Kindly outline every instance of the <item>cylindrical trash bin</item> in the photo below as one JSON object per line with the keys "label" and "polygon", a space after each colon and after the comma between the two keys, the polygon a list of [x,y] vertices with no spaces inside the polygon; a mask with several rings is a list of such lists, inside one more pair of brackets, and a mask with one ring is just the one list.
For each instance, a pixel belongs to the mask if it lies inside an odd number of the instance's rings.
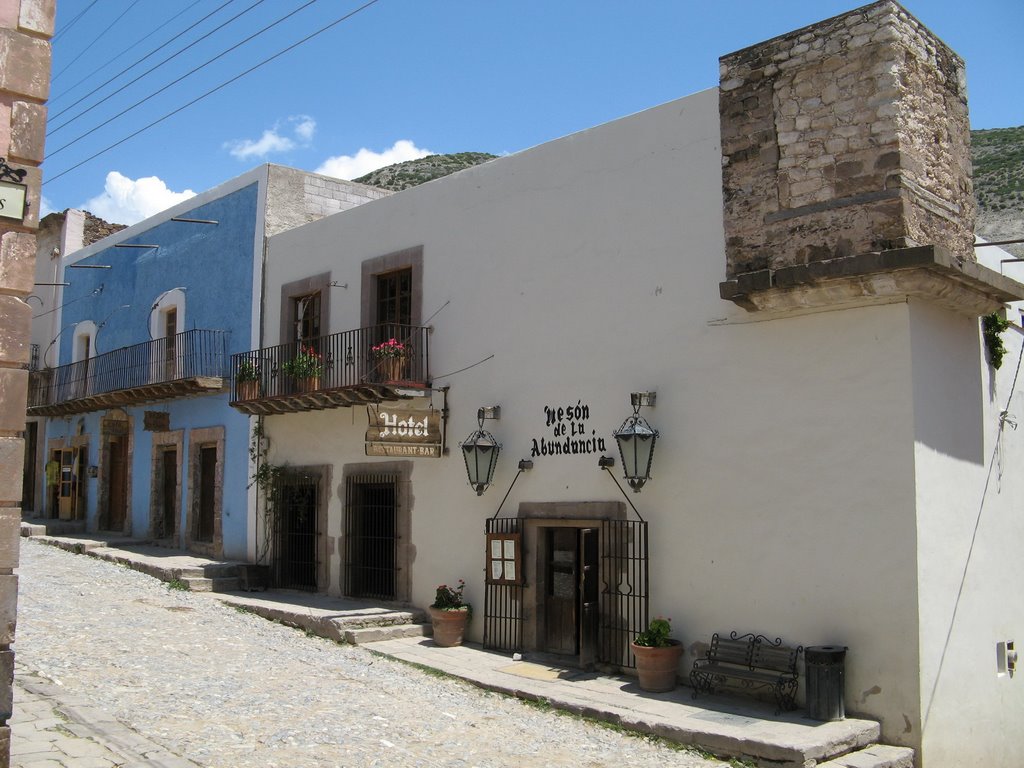
{"label": "cylindrical trash bin", "polygon": [[841,646],[814,646],[805,648],[806,696],[809,717],[821,721],[843,720],[845,716],[844,695],[845,657],[848,648]]}

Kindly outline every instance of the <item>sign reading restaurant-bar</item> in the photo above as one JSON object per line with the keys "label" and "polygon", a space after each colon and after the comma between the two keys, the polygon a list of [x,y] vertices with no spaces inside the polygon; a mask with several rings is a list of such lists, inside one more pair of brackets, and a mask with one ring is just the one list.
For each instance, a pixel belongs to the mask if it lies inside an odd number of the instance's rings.
{"label": "sign reading restaurant-bar", "polygon": [[370,424],[365,435],[365,451],[368,456],[403,457],[424,457],[439,458],[441,454],[441,441],[440,412],[432,410],[424,411],[407,409],[381,408],[375,412],[369,411]]}

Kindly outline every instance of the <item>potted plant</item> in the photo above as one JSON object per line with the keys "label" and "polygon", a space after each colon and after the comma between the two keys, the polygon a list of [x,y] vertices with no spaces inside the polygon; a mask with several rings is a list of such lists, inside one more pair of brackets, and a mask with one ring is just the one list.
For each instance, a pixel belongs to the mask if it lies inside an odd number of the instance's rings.
{"label": "potted plant", "polygon": [[404,369],[407,353],[407,346],[393,338],[371,348],[371,356],[376,362],[384,381],[397,381],[404,377]]}
{"label": "potted plant", "polygon": [[257,398],[260,392],[260,367],[255,361],[249,358],[244,358],[239,362],[235,377],[237,388],[237,396],[238,400],[249,400]]}
{"label": "potted plant", "polygon": [[650,621],[648,628],[637,635],[631,645],[635,657],[640,686],[643,690],[653,692],[673,691],[677,683],[679,662],[684,649],[680,641],[670,638],[671,627],[670,619],[660,616]]}
{"label": "potted plant", "polygon": [[465,583],[461,578],[455,588],[442,584],[437,587],[434,602],[429,608],[435,644],[444,647],[460,646],[463,641],[466,625],[472,616],[472,606],[463,599]]}
{"label": "potted plant", "polygon": [[300,345],[299,350],[295,357],[282,364],[282,371],[296,380],[299,392],[311,392],[319,389],[319,380],[323,370],[322,358],[311,346]]}

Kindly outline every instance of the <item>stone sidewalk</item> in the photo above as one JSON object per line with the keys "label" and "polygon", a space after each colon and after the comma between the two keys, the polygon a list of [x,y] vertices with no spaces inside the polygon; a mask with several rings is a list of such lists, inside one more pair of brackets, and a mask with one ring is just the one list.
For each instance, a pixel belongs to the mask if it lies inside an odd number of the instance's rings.
{"label": "stone sidewalk", "polygon": [[14,685],[14,713],[9,722],[11,729],[11,767],[19,768],[198,768],[196,763],[169,752],[148,740],[83,699],[70,695],[58,686],[33,675],[16,671]]}
{"label": "stone sidewalk", "polygon": [[[683,686],[670,693],[656,694],[641,691],[632,677],[583,672],[484,650],[472,644],[456,648],[439,648],[428,638],[416,635],[359,643],[377,653],[459,678],[479,687],[661,737],[721,755],[736,756],[775,766],[834,768],[913,768],[913,750],[877,744],[880,728],[877,722],[853,718],[835,722],[817,722],[798,712],[775,715],[772,707],[749,700],[709,695],[693,701],[690,689]],[[261,592],[209,593],[213,598],[257,614],[336,640],[345,639],[337,627],[350,619],[357,621],[381,609],[364,602],[282,590]],[[202,560],[170,550],[155,553],[137,542],[116,542],[85,537],[47,537],[33,530],[34,538],[73,551],[118,562],[170,582],[183,563]]]}

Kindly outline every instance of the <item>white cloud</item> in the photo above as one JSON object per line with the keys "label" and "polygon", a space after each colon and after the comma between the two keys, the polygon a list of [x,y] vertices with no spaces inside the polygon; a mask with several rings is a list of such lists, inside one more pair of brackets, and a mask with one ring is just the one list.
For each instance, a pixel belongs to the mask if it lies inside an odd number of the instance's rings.
{"label": "white cloud", "polygon": [[301,145],[308,145],[312,139],[316,129],[316,120],[308,115],[297,115],[287,118],[287,122],[291,127],[295,139],[288,136],[277,124],[271,129],[265,130],[259,139],[239,139],[227,142],[224,146],[234,158],[241,160],[248,160],[254,158],[263,158],[273,153],[288,152]]}
{"label": "white cloud", "polygon": [[44,195],[40,195],[40,206],[39,217],[40,219],[54,212],[51,201]]}
{"label": "white cloud", "polygon": [[133,180],[116,171],[111,171],[107,175],[103,192],[77,207],[82,208],[110,222],[131,225],[195,195],[194,191],[187,189],[179,193],[169,189],[164,181],[154,176]]}
{"label": "white cloud", "polygon": [[379,153],[362,147],[354,156],[344,155],[329,157],[314,172],[338,178],[349,180],[360,177],[379,168],[396,163],[420,158],[432,154],[430,150],[418,148],[412,141],[403,139],[395,142],[393,146]]}

